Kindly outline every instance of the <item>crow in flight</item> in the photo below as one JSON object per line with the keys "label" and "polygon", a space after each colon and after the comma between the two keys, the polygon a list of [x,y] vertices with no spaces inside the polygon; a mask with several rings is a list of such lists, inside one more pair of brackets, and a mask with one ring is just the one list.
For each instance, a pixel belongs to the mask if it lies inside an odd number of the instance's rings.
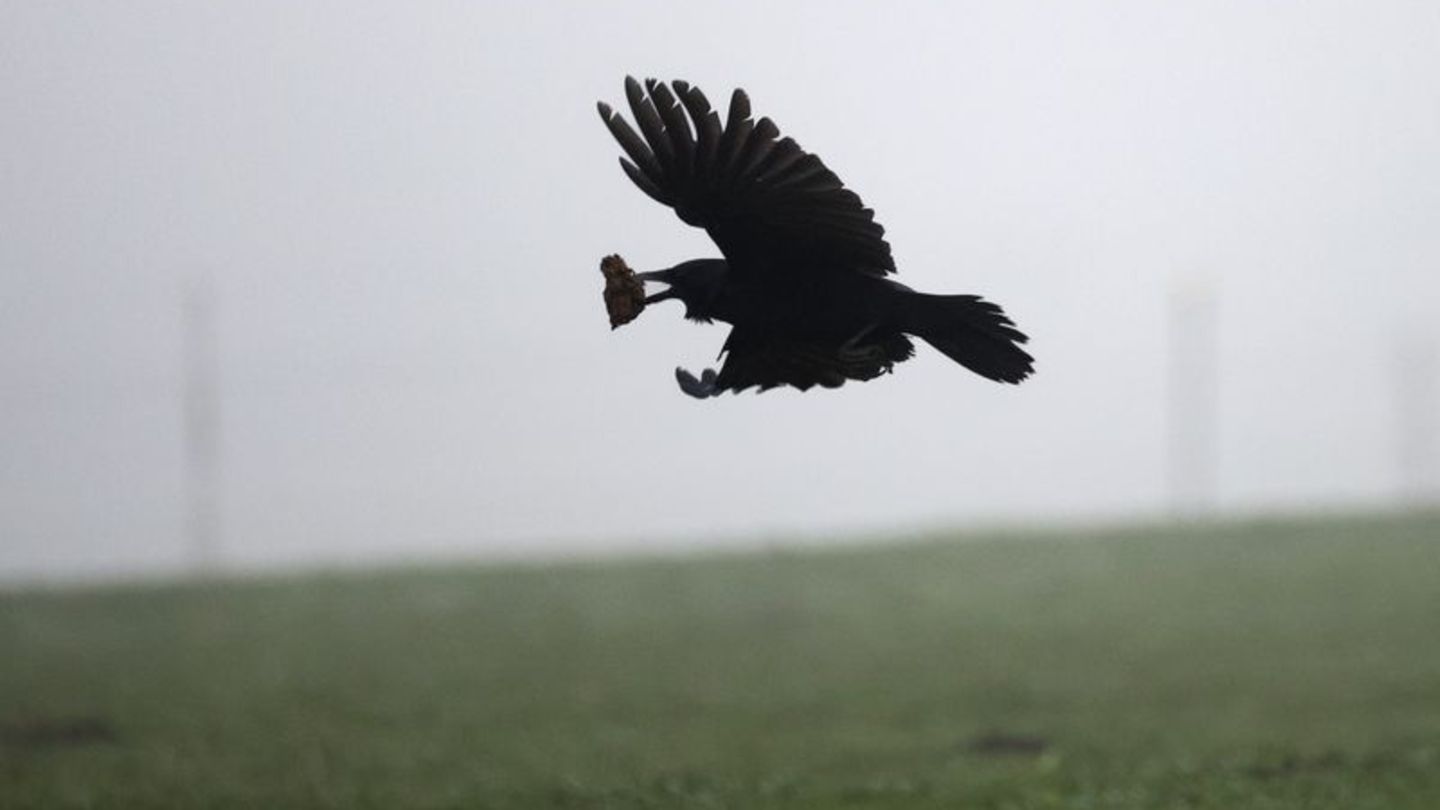
{"label": "crow in flight", "polygon": [[871,380],[913,355],[912,334],[973,372],[999,382],[1018,383],[1032,372],[1032,357],[1018,345],[1028,340],[998,306],[973,295],[931,295],[918,292],[885,277],[896,270],[889,246],[871,210],[817,158],[780,133],[769,117],[752,120],[750,101],[743,89],[734,90],[724,125],[700,90],[682,81],[640,83],[627,76],[624,89],[640,134],[607,104],[598,103],[599,114],[628,157],[619,159],[624,172],[646,195],[671,208],[687,224],[705,229],[725,258],[694,259],[663,270],[636,274],[638,280],[664,282],[669,288],[643,298],[646,304],[674,298],[684,302],[686,319],[700,322],[725,321],[733,327],[721,351],[725,359],[720,371],[707,370],[699,377],[677,367],[676,377],[684,393],[699,398],[750,388],[840,386],[847,380]]}

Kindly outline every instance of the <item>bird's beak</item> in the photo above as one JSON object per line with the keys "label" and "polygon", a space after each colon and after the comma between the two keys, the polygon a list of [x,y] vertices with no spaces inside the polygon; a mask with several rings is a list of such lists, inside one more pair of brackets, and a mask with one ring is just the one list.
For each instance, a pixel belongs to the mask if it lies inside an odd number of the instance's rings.
{"label": "bird's beak", "polygon": [[[636,277],[643,282],[655,281],[668,284],[670,283],[668,270],[637,273]],[[645,301],[646,305],[676,297],[674,287],[646,296]]]}

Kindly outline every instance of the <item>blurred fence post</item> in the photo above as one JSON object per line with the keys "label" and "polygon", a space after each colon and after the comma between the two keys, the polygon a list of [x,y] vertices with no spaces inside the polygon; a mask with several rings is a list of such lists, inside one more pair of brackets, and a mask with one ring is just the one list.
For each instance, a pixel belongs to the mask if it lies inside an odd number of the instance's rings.
{"label": "blurred fence post", "polygon": [[1440,500],[1440,431],[1440,377],[1440,361],[1433,341],[1419,337],[1399,340],[1396,358],[1396,432],[1397,468],[1401,500],[1419,506],[1431,505]]}
{"label": "blurred fence post", "polygon": [[217,341],[214,320],[214,291],[208,275],[196,275],[186,288],[184,302],[184,370],[183,405],[185,457],[186,531],[191,566],[197,574],[213,573],[220,562],[219,468],[220,463]]}
{"label": "blurred fence post", "polygon": [[1170,509],[1176,517],[1198,517],[1213,513],[1217,503],[1218,477],[1219,395],[1217,299],[1209,282],[1192,279],[1172,285],[1170,297],[1170,337],[1168,383],[1168,435],[1167,459]]}

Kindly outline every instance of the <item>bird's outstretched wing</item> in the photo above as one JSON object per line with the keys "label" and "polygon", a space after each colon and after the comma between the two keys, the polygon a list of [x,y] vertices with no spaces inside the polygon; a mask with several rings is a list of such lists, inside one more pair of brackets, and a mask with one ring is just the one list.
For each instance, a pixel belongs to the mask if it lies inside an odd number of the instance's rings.
{"label": "bird's outstretched wing", "polygon": [[673,208],[684,222],[705,229],[727,258],[733,272],[814,272],[853,271],[882,276],[895,270],[890,248],[872,211],[815,156],[806,152],[790,137],[779,138],[779,130],[768,117],[752,121],[749,97],[740,88],[734,91],[724,125],[702,92],[684,81],[640,83],[628,76],[625,83],[627,98],[640,134],[603,101],[597,106],[603,120],[628,157],[619,159],[625,172],[638,187],[655,200]]}

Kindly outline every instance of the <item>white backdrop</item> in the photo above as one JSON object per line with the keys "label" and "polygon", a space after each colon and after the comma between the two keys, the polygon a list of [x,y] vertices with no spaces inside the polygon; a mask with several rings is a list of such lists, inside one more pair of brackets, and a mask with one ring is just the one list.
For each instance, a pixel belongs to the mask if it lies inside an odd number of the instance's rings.
{"label": "white backdrop", "polygon": [[[886,10],[865,3],[689,4],[21,3],[0,14],[0,577],[165,570],[184,565],[182,293],[196,274],[212,277],[217,309],[224,558],[232,565],[343,562],[410,555],[546,553],[947,525],[1153,514],[1165,509],[1167,316],[1176,285],[1201,286],[1216,298],[1219,330],[1219,502],[1224,510],[1388,503],[1400,490],[1396,347],[1436,341],[1440,258],[1440,10],[1428,3],[939,3]],[[683,323],[672,303],[611,334],[599,300],[598,258],[617,251],[642,270],[714,253],[712,245],[629,185],[593,102],[621,102],[625,74],[691,79],[721,105],[735,85],[876,208],[907,284],[930,291],[979,292],[1003,304],[1031,336],[1039,374],[1020,388],[999,387],[966,373],[926,347],[892,377],[843,389],[692,401],[678,393],[670,371],[710,363],[725,332]]]}

